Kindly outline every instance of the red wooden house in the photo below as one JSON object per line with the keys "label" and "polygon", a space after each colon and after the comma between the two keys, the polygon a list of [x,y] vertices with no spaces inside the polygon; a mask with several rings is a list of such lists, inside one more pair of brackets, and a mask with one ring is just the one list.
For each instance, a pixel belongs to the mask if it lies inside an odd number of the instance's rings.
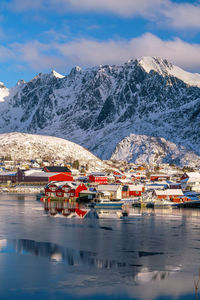
{"label": "red wooden house", "polygon": [[94,183],[103,184],[107,184],[108,182],[108,177],[101,173],[93,173],[88,176],[90,182]]}
{"label": "red wooden house", "polygon": [[142,195],[142,194],[145,190],[144,186],[140,185],[124,185],[122,189],[122,198],[134,197],[138,197]]}
{"label": "red wooden house", "polygon": [[84,190],[87,190],[87,188],[83,183],[75,182],[50,182],[45,188],[45,196],[50,197],[64,197],[68,199],[73,198],[77,198],[79,197],[79,193]]}

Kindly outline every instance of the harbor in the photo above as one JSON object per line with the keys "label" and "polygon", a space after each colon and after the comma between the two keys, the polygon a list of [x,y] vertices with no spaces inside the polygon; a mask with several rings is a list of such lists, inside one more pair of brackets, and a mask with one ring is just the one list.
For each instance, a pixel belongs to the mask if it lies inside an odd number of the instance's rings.
{"label": "harbor", "polygon": [[[152,300],[173,298],[175,293],[178,300],[191,299],[195,296],[193,280],[194,276],[198,276],[199,250],[200,244],[198,234],[199,228],[200,209],[187,208],[173,209],[163,208],[129,207],[129,218],[120,218],[117,213],[122,210],[114,209],[98,209],[99,219],[74,217],[68,218],[59,213],[53,216],[44,210],[44,202],[36,200],[36,195],[31,195],[0,193],[0,199],[0,256],[4,258],[0,263],[0,271],[1,281],[0,292],[3,299],[13,299],[14,295],[20,298],[41,297],[46,300],[50,297],[64,299],[69,296],[76,300],[83,296],[88,299],[112,297],[117,300],[128,299],[149,299],[150,295]],[[13,266],[21,272],[14,272]],[[7,278],[12,278],[12,281],[7,281]],[[86,205],[81,209],[87,209]]]}

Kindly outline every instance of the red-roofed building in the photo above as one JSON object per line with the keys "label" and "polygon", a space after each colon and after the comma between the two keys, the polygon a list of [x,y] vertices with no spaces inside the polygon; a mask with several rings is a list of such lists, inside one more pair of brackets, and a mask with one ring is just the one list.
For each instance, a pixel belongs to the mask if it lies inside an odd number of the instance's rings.
{"label": "red-roofed building", "polygon": [[65,197],[69,199],[70,198],[77,198],[79,197],[79,193],[84,190],[87,190],[87,188],[83,183],[73,182],[50,182],[45,188],[45,196],[50,197]]}
{"label": "red-roofed building", "polygon": [[49,177],[49,181],[60,181],[58,182],[63,181],[74,181],[74,179],[71,175],[64,173],[59,173],[55,175]]}
{"label": "red-roofed building", "polygon": [[103,184],[107,184],[108,182],[108,177],[101,173],[92,173],[94,174],[90,174],[88,177],[90,182],[94,183]]}

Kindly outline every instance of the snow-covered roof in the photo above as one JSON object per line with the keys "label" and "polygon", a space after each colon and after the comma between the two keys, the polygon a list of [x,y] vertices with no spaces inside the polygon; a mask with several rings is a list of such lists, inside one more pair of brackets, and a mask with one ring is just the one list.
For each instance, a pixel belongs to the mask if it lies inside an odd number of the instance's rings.
{"label": "snow-covered roof", "polygon": [[161,174],[162,173],[158,174],[152,174],[149,176],[154,177],[169,177],[172,175],[170,174],[163,174],[165,173]]}
{"label": "snow-covered roof", "polygon": [[103,177],[107,175],[105,173],[95,172],[94,173],[90,173],[89,176],[91,176],[91,175],[96,177],[100,177],[103,176]]}
{"label": "snow-covered roof", "polygon": [[129,190],[132,191],[143,191],[141,190],[145,187],[142,185],[129,185]]}
{"label": "snow-covered roof", "polygon": [[99,185],[98,184],[97,191],[116,191],[120,188],[122,187],[119,185],[112,185],[106,184],[108,185],[101,185],[103,184]]}
{"label": "snow-covered roof", "polygon": [[1,171],[0,174],[0,176],[15,176],[16,174],[16,172],[10,171]]}
{"label": "snow-covered roof", "polygon": [[188,177],[193,179],[194,178],[198,178],[199,180],[200,176],[200,173],[198,172],[189,172],[185,174],[188,176]]}
{"label": "snow-covered roof", "polygon": [[156,187],[163,187],[168,186],[168,183],[165,181],[158,181],[160,182],[152,183],[148,183],[147,182],[146,187],[151,187],[151,188],[155,186]]}
{"label": "snow-covered roof", "polygon": [[32,172],[25,175],[25,177],[30,177],[28,176],[33,177],[37,177],[48,178],[52,176],[57,175],[57,173],[46,172],[40,171],[34,171],[36,172]]}
{"label": "snow-covered roof", "polygon": [[174,196],[172,195],[179,196],[183,196],[183,193],[181,189],[168,189],[164,190],[155,190],[156,195],[159,196]]}
{"label": "snow-covered roof", "polygon": [[52,181],[48,184],[50,185],[54,185],[58,187],[62,187],[66,185],[73,189],[76,188],[81,184],[84,184],[81,182],[76,182],[72,181],[74,182],[66,181]]}

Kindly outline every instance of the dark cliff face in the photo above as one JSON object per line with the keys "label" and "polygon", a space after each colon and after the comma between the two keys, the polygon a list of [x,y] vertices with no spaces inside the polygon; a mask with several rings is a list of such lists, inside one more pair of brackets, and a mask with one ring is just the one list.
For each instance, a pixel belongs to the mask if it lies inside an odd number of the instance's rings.
{"label": "dark cliff face", "polygon": [[[58,78],[52,75],[46,75],[40,74],[30,82],[20,84],[12,95],[5,100],[6,104],[0,105],[0,110],[3,117],[0,123],[0,132],[18,131],[34,133],[39,133],[63,137],[87,147],[103,158],[109,158],[118,142],[130,133],[143,134],[163,137],[172,142],[184,145],[200,154],[200,133],[199,129],[200,121],[200,88],[188,85],[179,79],[170,75],[167,70],[173,67],[169,62],[163,61],[161,74],[152,69],[148,74],[137,60],[128,62],[121,66],[101,66],[85,70],[74,68],[69,75],[63,78]],[[158,67],[161,62],[157,61]]]}

